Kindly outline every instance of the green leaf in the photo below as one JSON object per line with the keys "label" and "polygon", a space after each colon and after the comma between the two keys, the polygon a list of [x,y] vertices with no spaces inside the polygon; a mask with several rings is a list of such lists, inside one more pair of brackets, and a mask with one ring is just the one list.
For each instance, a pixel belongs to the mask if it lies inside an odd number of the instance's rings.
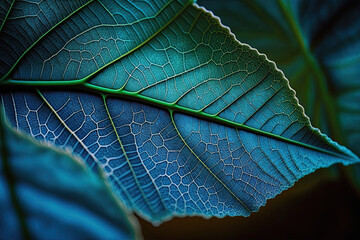
{"label": "green leaf", "polygon": [[324,131],[337,141],[348,146],[355,154],[360,154],[359,142],[360,138],[360,108],[358,103],[360,99],[360,57],[359,53],[360,43],[359,19],[358,12],[360,6],[357,1],[287,1],[277,0],[267,1],[231,0],[223,3],[215,0],[206,1],[200,0],[199,3],[211,10],[222,19],[223,23],[230,27],[238,39],[249,44],[268,56],[272,60],[276,62],[278,67],[283,71],[289,80],[291,85],[296,91],[300,102],[304,107],[313,124]]}
{"label": "green leaf", "polygon": [[[221,25],[218,18],[197,5],[182,1],[157,2],[96,1],[75,9],[55,25],[45,25],[27,45],[8,37],[26,35],[16,31],[22,24],[17,20],[21,17],[9,15],[9,26],[5,23],[1,39],[9,45],[23,45],[5,51],[1,56],[2,61],[10,63],[4,69],[0,83],[3,89],[2,102],[11,123],[36,138],[49,141],[62,148],[69,147],[86,162],[90,168],[104,171],[118,195],[127,206],[155,223],[174,216],[194,215],[211,216],[239,215],[247,216],[265,204],[267,199],[271,198],[293,185],[298,179],[320,167],[326,167],[336,163],[350,164],[360,161],[355,155],[313,128],[283,74],[266,57],[247,45],[239,43],[226,27]],[[53,15],[45,15],[45,19],[52,19]],[[27,34],[35,34],[29,30]]]}
{"label": "green leaf", "polygon": [[80,164],[81,160],[75,158],[67,152],[58,150],[48,144],[40,143],[22,133],[11,128],[0,119],[0,145],[1,149],[0,166],[0,239],[7,239],[123,239],[133,239],[140,234],[135,232],[138,228],[137,224],[110,192],[103,178],[87,171],[84,165]]}

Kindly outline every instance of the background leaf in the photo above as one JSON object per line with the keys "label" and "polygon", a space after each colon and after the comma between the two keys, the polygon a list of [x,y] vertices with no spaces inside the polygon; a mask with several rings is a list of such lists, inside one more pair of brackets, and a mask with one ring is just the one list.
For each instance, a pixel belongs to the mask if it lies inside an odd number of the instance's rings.
{"label": "background leaf", "polygon": [[87,171],[84,166],[80,163],[81,159],[75,159],[69,153],[55,149],[49,145],[41,144],[19,132],[9,128],[0,118],[0,137],[1,153],[0,158],[0,239],[24,239],[29,238],[42,239],[134,239],[140,235],[134,230],[139,228],[131,215],[125,211],[109,190],[103,178]]}
{"label": "background leaf", "polygon": [[360,46],[359,36],[360,30],[358,26],[360,4],[356,1],[283,1],[279,0],[265,1],[232,0],[223,2],[213,0],[207,1],[200,0],[199,2],[220,17],[225,25],[229,26],[238,39],[253,46],[273,60],[289,80],[291,85],[295,89],[300,102],[304,107],[314,126],[318,127],[337,141],[347,146],[356,153],[360,154],[359,142],[360,138],[360,103],[360,58],[358,50]]}
{"label": "background leaf", "polygon": [[[13,92],[3,91],[2,101],[9,119],[16,127],[28,132],[38,139],[45,139],[60,147],[70,146],[93,170],[98,166],[105,171],[118,194],[127,206],[154,222],[159,222],[172,216],[196,215],[211,216],[239,215],[246,216],[257,210],[270,198],[291,186],[301,177],[318,168],[341,162],[347,165],[358,161],[357,157],[344,147],[340,146],[312,127],[284,77],[271,62],[247,45],[242,45],[208,12],[188,2],[135,2],[96,1],[73,11],[43,34],[22,50],[4,52],[2,56],[4,61],[12,55],[15,60],[3,72],[2,85]],[[29,85],[40,89],[32,91],[14,91],[13,85]],[[16,34],[5,23],[2,40],[10,44],[8,36]],[[19,20],[25,17],[9,12],[9,23],[22,25]],[[44,86],[57,86],[57,91],[44,90]],[[60,89],[64,84],[69,89]]]}

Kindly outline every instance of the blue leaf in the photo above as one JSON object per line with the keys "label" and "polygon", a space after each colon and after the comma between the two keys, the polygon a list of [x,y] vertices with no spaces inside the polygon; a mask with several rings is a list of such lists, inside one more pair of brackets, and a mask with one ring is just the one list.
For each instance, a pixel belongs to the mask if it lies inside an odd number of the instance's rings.
{"label": "blue leaf", "polygon": [[[336,163],[350,164],[360,161],[355,155],[313,128],[283,74],[266,57],[247,45],[239,43],[229,31],[213,15],[196,5],[181,1],[159,2],[96,1],[84,6],[36,39],[24,52],[3,52],[3,61],[9,55],[14,55],[13,65],[4,70],[0,83],[6,90],[1,94],[7,116],[13,125],[39,139],[49,141],[62,148],[70,147],[92,169],[104,171],[112,184],[114,190],[126,205],[146,218],[156,223],[174,216],[194,215],[211,216],[239,215],[246,216],[262,207],[267,200],[293,185],[298,179],[320,167],[326,167]],[[9,21],[22,26],[10,13]],[[14,89],[14,86],[30,86],[29,89]]]}
{"label": "blue leaf", "polygon": [[[286,0],[276,1],[267,1],[229,0],[223,3],[215,0],[200,1],[198,3],[204,5],[222,19],[223,23],[230,27],[239,40],[248,43],[267,55],[271,60],[275,61],[280,69],[284,71],[292,86],[296,91],[300,102],[304,107],[313,124],[339,143],[347,146],[359,156],[360,127],[359,123],[360,119],[360,60],[359,50],[360,46],[359,12],[360,6],[359,2],[353,1],[290,1]],[[360,166],[356,165],[346,169],[359,191],[360,185],[358,174]]]}
{"label": "blue leaf", "polygon": [[1,147],[0,172],[0,239],[23,239],[27,238],[42,239],[135,239],[136,222],[129,222],[130,217],[108,189],[103,178],[87,171],[80,163],[80,159],[73,158],[69,153],[58,150],[48,145],[38,143],[21,133],[3,125],[0,119],[0,143]]}
{"label": "blue leaf", "polygon": [[359,13],[360,5],[357,1],[289,1],[285,0],[277,1],[267,1],[229,0],[225,2],[221,2],[214,0],[198,1],[212,11],[221,18],[223,23],[230,27],[238,39],[249,44],[268,56],[272,60],[276,62],[278,67],[283,70],[291,85],[296,91],[300,102],[304,107],[313,124],[324,131],[337,141],[348,146],[355,154],[360,154],[359,142],[360,138],[360,107],[359,103],[360,97],[360,57],[359,52],[360,44]]}

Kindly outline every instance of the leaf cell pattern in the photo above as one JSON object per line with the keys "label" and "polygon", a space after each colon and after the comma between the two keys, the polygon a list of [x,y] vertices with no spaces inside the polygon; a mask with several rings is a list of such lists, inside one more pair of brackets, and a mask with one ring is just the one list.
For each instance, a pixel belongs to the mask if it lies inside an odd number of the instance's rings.
{"label": "leaf cell pattern", "polygon": [[[51,2],[33,3],[34,7],[21,6],[21,0],[13,8],[15,17],[10,14],[6,25],[9,29],[9,34],[4,27],[1,38],[5,42],[0,44],[4,48],[1,65],[11,65],[4,70],[0,72],[2,76],[9,71],[18,58],[23,60],[13,74],[14,79],[34,79],[61,80],[82,78],[91,74],[130,51],[135,49],[173,19],[184,3],[171,0],[170,4],[164,1],[153,1],[149,2],[143,1],[136,2],[128,1],[87,1],[84,5],[84,1],[66,1],[59,4],[57,1]],[[35,10],[29,15],[36,15],[32,18],[24,14],[17,14],[16,7]],[[51,17],[52,22],[40,27],[38,22],[42,22],[42,15]],[[30,18],[35,22],[25,26],[20,22]],[[43,13],[42,8],[48,9],[56,13]],[[24,39],[34,39],[26,44],[22,43]],[[31,33],[36,32],[35,36],[27,35],[27,31]],[[21,26],[17,33],[12,29]],[[33,48],[31,52],[24,54],[29,48]],[[29,29],[23,33],[22,28]],[[57,29],[47,33],[50,29]],[[38,9],[38,14],[33,13]],[[43,31],[37,31],[38,27]],[[68,4],[72,6],[62,6]],[[14,41],[19,43],[14,45]],[[60,9],[61,13],[57,14]]]}
{"label": "leaf cell pattern", "polygon": [[[311,126],[282,73],[262,55],[247,45],[240,44],[229,31],[210,13],[196,5],[177,1],[163,2],[137,2],[141,7],[126,1],[96,1],[85,6],[40,39],[2,79],[3,86],[20,84],[38,86],[38,90],[2,92],[1,100],[11,123],[40,140],[50,141],[63,148],[69,147],[86,162],[91,169],[99,169],[105,172],[114,189],[127,206],[152,221],[159,222],[175,215],[231,216],[238,215],[247,216],[264,205],[266,201],[291,186],[300,178],[316,169],[340,162],[346,164],[355,163],[359,159],[345,148],[332,141]],[[56,86],[65,84],[74,89],[45,90],[41,85]]]}
{"label": "leaf cell pattern", "polygon": [[355,1],[308,1],[298,0],[294,1],[282,0],[264,1],[232,0],[224,2],[213,0],[198,1],[198,3],[210,9],[221,18],[222,22],[228,26],[240,41],[247,43],[264,53],[272,60],[276,62],[278,67],[283,70],[291,85],[296,90],[300,103],[305,109],[313,124],[338,142],[347,146],[356,154],[360,153],[358,144],[360,139],[360,130],[358,122],[360,121],[360,95],[359,91],[360,61],[359,51],[360,43],[359,15],[360,3]]}
{"label": "leaf cell pattern", "polygon": [[108,97],[104,101],[103,97],[83,93],[55,92],[44,92],[39,95],[27,93],[13,93],[4,95],[3,102],[10,102],[14,106],[24,106],[14,109],[6,107],[11,122],[17,123],[16,127],[25,130],[38,139],[50,141],[61,147],[71,146],[74,152],[83,158],[90,167],[100,166],[104,171],[120,196],[132,209],[136,209],[158,221],[174,213],[181,215],[187,214],[224,215],[247,215],[265,204],[266,199],[270,198],[292,185],[298,178],[320,167],[328,166],[338,161],[337,157],[316,151],[245,131],[202,120],[177,112],[173,113],[146,105]]}
{"label": "leaf cell pattern", "polygon": [[61,151],[48,144],[41,144],[23,133],[11,128],[5,123],[1,112],[0,127],[0,239],[24,239],[28,238],[43,239],[138,239],[140,234],[136,232],[138,226],[124,208],[114,196],[102,177],[88,171],[80,159],[74,158],[69,152]]}

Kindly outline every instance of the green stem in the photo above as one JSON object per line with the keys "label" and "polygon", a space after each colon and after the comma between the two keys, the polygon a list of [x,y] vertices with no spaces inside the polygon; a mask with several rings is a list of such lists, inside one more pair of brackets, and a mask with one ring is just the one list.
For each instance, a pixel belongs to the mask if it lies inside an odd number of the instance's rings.
{"label": "green stem", "polygon": [[0,32],[1,32],[6,21],[7,20],[10,13],[15,2],[15,0],[13,0],[9,8],[9,10],[8,10],[6,15],[0,27]]}
{"label": "green stem", "polygon": [[353,159],[353,156],[347,156],[331,151],[310,145],[287,138],[268,132],[258,129],[242,124],[228,120],[213,114],[210,114],[200,110],[196,110],[173,103],[171,103],[156,99],[133,92],[127,91],[123,89],[118,90],[114,89],[110,89],[94,85],[88,83],[84,83],[85,90],[91,90],[97,93],[103,93],[132,100],[138,101],[165,109],[167,109],[175,111],[189,115],[202,119],[222,124],[227,126],[232,127],[249,132],[282,141],[288,143],[300,146],[320,152],[321,152],[344,159],[350,160]]}
{"label": "green stem", "polygon": [[[202,119],[209,121],[215,122],[223,125],[235,128],[259,135],[296,145],[341,158],[342,159],[351,161],[354,160],[354,156],[350,154],[346,155],[341,154],[335,150],[332,151],[314,146],[287,138],[268,132],[258,129],[220,117],[215,114],[210,114],[205,112],[201,110],[197,110],[182,106],[175,103],[167,102],[150,97],[142,95],[136,92],[133,92],[122,89],[111,89],[91,84],[86,82],[84,83],[78,82],[78,84],[73,86],[71,90],[78,90],[88,92],[89,90],[96,93],[101,94],[101,93],[135,101],[138,101],[146,104],[150,104],[159,108],[173,110]],[[30,85],[37,88],[38,81],[25,81],[21,82],[17,80],[9,82],[3,85],[21,86],[24,82],[28,82],[24,85]],[[56,86],[51,84],[51,80],[47,86],[48,90],[50,86]],[[46,85],[44,80],[44,84],[40,84],[39,87],[43,87]]]}
{"label": "green stem", "polygon": [[[35,41],[30,47],[26,49],[13,65],[9,71],[0,79],[0,83],[4,81],[9,78],[10,75],[14,70],[19,63],[22,58],[42,39],[52,31],[68,19],[76,13],[95,0],[90,0],[90,1],[86,3],[71,13],[56,24],[53,26]],[[4,22],[3,23],[4,25]]]}
{"label": "green stem", "polygon": [[278,0],[279,6],[282,12],[290,26],[302,52],[306,62],[310,69],[313,73],[315,77],[315,82],[318,88],[323,103],[324,103],[327,114],[327,119],[330,125],[330,133],[332,137],[341,143],[345,143],[341,133],[338,115],[334,108],[336,104],[333,98],[329,94],[329,90],[326,81],[326,77],[319,64],[307,46],[302,35],[300,28],[290,11],[285,5],[282,0]]}

